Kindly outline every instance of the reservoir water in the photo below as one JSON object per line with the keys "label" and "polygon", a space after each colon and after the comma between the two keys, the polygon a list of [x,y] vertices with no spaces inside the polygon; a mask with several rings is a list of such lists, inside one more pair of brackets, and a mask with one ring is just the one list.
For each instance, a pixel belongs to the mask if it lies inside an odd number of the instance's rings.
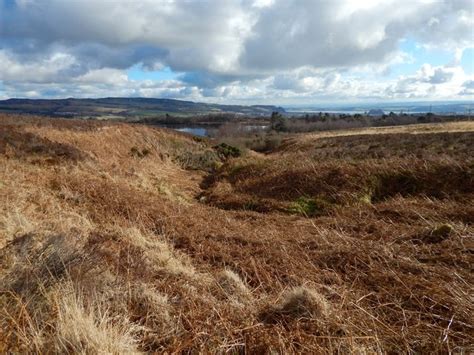
{"label": "reservoir water", "polygon": [[[215,136],[216,133],[221,125],[177,125],[161,124],[160,127],[176,130],[176,131],[188,133],[196,136],[205,137]],[[261,132],[266,130],[270,126],[266,125],[243,125],[242,128],[245,132]]]}
{"label": "reservoir water", "polygon": [[172,128],[178,131],[187,133],[198,136],[205,137],[209,136],[209,133],[207,128],[199,127],[183,127],[179,128]]}

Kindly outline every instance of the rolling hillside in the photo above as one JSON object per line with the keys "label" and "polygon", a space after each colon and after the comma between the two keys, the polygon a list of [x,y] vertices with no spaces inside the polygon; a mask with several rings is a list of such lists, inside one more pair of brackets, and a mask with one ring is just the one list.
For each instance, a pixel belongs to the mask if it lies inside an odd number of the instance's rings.
{"label": "rolling hillside", "polygon": [[210,104],[168,99],[142,98],[113,98],[91,99],[74,99],[59,99],[55,100],[39,99],[12,99],[0,101],[0,112],[9,113],[23,113],[63,117],[84,117],[101,118],[132,119],[169,114],[180,115],[190,115],[216,113],[227,113],[251,115],[264,115],[269,116],[273,111],[284,112],[284,110],[280,107],[265,105],[246,106]]}
{"label": "rolling hillside", "polygon": [[474,351],[472,289],[474,192],[473,122],[377,128],[286,136],[281,146],[265,155],[250,151],[234,157],[210,141],[154,127],[108,122],[52,119],[4,115],[0,119],[0,352],[116,353],[145,352],[192,353],[197,352],[226,353],[434,353]]}

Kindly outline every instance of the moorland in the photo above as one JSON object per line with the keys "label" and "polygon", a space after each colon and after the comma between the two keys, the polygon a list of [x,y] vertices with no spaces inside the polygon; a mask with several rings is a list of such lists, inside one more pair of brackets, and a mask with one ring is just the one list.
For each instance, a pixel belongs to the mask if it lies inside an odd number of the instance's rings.
{"label": "moorland", "polygon": [[71,353],[183,352],[278,353],[399,353],[474,352],[473,254],[474,242],[474,121],[461,121],[378,127],[337,127],[319,132],[269,134],[265,149],[249,149],[248,139],[231,141],[200,138],[152,126],[105,121],[52,119],[43,117],[3,114],[0,118],[0,352]]}

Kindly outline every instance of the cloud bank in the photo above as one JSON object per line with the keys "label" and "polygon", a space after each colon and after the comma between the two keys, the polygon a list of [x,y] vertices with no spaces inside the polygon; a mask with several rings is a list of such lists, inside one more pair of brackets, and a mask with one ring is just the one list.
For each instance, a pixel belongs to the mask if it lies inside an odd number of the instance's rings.
{"label": "cloud bank", "polygon": [[[365,1],[261,0],[180,1],[128,0],[101,1],[91,0],[0,0],[0,97],[129,96],[173,97],[209,101],[309,102],[313,100],[342,100],[436,98],[465,98],[473,93],[466,84],[474,79],[460,64],[464,49],[473,47],[474,9],[471,0],[423,1],[369,0]],[[433,63],[424,62],[414,54],[416,50],[428,53],[448,53],[451,60],[440,65],[433,54]],[[147,73],[157,72],[167,67],[177,75],[172,79],[147,79]],[[143,79],[129,79],[128,70],[138,66],[143,73]],[[413,41],[419,49],[404,51],[401,44],[408,40]],[[398,76],[390,75],[392,68],[403,68]]]}

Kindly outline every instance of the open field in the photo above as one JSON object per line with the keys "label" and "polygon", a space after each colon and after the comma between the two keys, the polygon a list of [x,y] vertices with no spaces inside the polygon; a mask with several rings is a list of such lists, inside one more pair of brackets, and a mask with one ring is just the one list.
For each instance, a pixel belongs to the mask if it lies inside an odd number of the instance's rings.
{"label": "open field", "polygon": [[474,352],[474,225],[474,122],[463,122],[363,129],[287,136],[278,148],[266,155],[249,151],[239,157],[227,158],[207,141],[163,129],[109,122],[64,120],[0,115],[0,352],[76,352],[91,353],[162,352],[299,353]]}

